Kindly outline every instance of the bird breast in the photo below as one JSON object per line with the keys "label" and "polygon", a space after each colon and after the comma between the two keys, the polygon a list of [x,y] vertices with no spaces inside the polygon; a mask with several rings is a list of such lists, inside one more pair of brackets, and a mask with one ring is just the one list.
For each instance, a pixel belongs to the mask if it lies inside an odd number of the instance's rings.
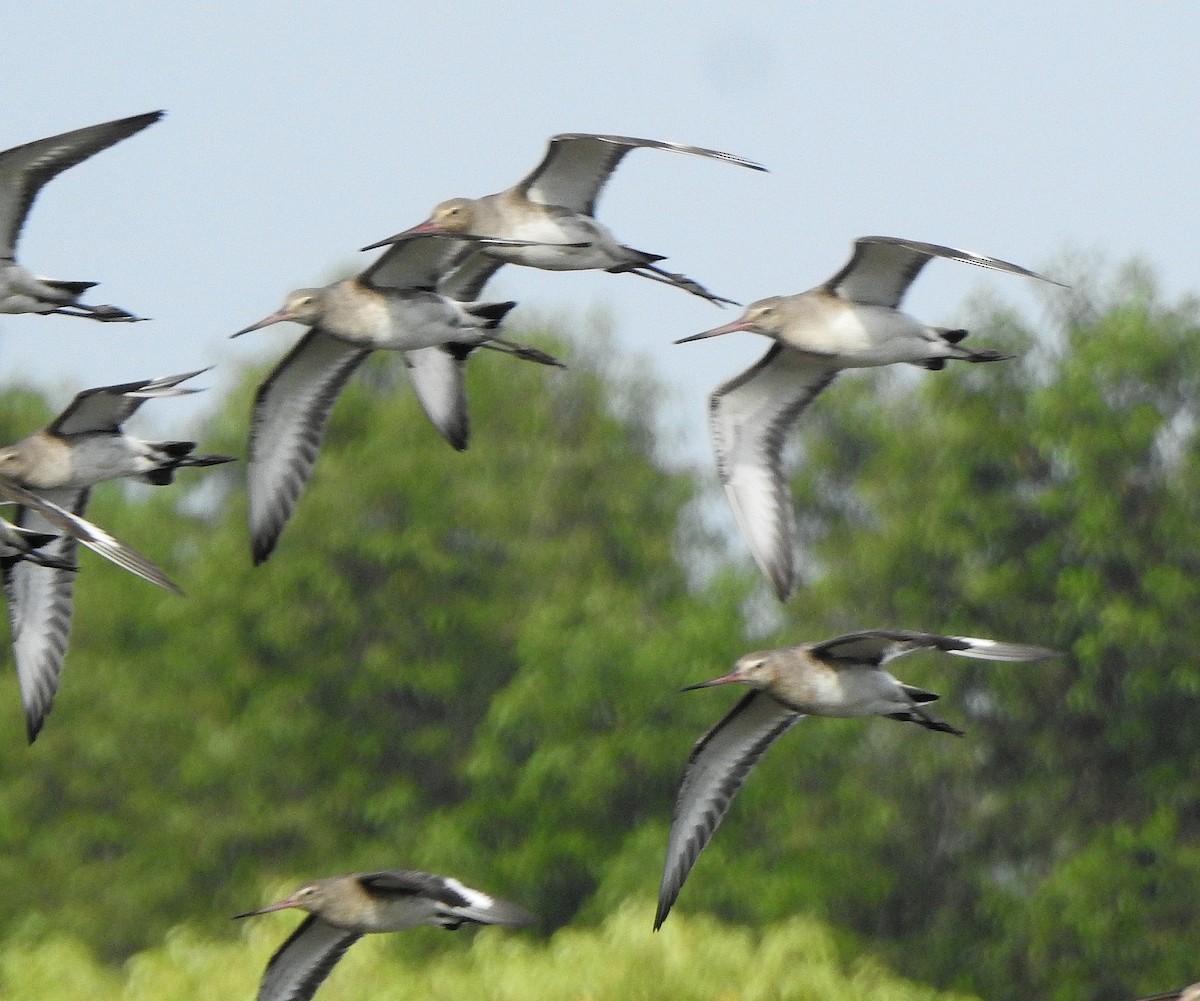
{"label": "bird breast", "polygon": [[158,463],[149,457],[147,446],[138,439],[128,437],[124,434],[101,433],[73,436],[69,439],[70,463],[70,472],[66,482],[57,485],[64,487],[80,489],[108,480],[145,472],[156,467]]}
{"label": "bird breast", "polygon": [[44,489],[48,490],[72,486],[72,449],[65,439],[43,432],[37,432],[12,447],[14,457],[2,472],[24,487],[35,490]]}
{"label": "bird breast", "polygon": [[830,350],[837,353],[842,367],[871,367],[896,363],[919,361],[931,357],[931,340],[936,340],[926,326],[904,313],[888,307],[843,302],[843,308],[832,312],[823,332],[814,335],[817,341],[824,339]]}
{"label": "bird breast", "polygon": [[370,346],[386,334],[390,325],[389,303],[385,292],[362,283],[353,278],[323,289],[323,308],[318,322],[322,328],[331,335],[351,343]]}
{"label": "bird breast", "polygon": [[809,664],[803,671],[792,672],[778,683],[773,693],[790,707],[807,714],[837,717],[855,717],[876,715],[904,708],[907,704],[900,695],[898,683],[885,672],[872,667],[845,667],[836,669],[819,661]]}
{"label": "bird breast", "polygon": [[642,257],[626,250],[607,228],[592,218],[560,207],[525,202],[506,206],[506,213],[502,223],[489,228],[480,234],[515,240],[530,241],[541,246],[519,247],[488,247],[484,252],[497,259],[510,263],[554,271],[605,269],[622,264],[641,262]]}

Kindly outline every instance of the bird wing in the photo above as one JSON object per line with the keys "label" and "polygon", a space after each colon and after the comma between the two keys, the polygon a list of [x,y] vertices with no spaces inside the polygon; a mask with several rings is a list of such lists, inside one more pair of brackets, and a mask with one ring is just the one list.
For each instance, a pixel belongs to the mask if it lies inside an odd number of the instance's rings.
{"label": "bird wing", "polygon": [[0,517],[0,561],[9,561],[29,558],[34,559],[41,558],[37,550],[55,538],[55,533],[39,532],[23,528]]}
{"label": "bird wing", "polygon": [[420,897],[434,904],[438,923],[451,927],[466,922],[489,924],[526,925],[535,922],[534,917],[522,908],[467,886],[455,878],[402,869],[359,874],[358,880],[371,895],[387,895],[405,898]]}
{"label": "bird wing", "polygon": [[413,235],[390,244],[383,254],[360,275],[360,279],[373,287],[404,289],[416,288],[434,290],[442,276],[464,249],[466,241],[432,235]]}
{"label": "bird wing", "polygon": [[[173,593],[182,595],[182,591],[151,561],[104,530],[81,516],[82,506],[75,512],[45,497],[31,492],[14,484],[0,480],[0,496],[28,510],[27,521],[34,513],[53,528],[54,534],[70,536],[118,566]],[[65,499],[70,502],[71,498],[64,494]],[[43,547],[43,555],[48,555]]]}
{"label": "bird wing", "polygon": [[[45,566],[28,561],[18,561],[3,568],[3,579],[10,621],[14,660],[18,676],[29,743],[36,739],[52,706],[59,684],[69,640],[75,572],[59,568],[74,564],[77,543],[72,535],[60,535],[42,548],[41,553],[58,563],[60,567]],[[17,511],[16,525],[36,531],[54,531],[54,525],[33,508],[21,506]],[[86,508],[88,491],[47,491],[52,501],[78,514]]]}
{"label": "bird wing", "polygon": [[759,164],[720,151],[670,142],[611,135],[569,133],[552,136],[542,161],[515,188],[532,201],[547,205],[557,206],[590,216],[594,215],[596,201],[607,180],[626,154],[636,148],[652,148],[718,159],[760,171],[767,169]]}
{"label": "bird wing", "polygon": [[926,262],[935,257],[942,257],[977,266],[1060,284],[1015,264],[969,251],[916,241],[880,236],[869,236],[856,239],[853,253],[847,264],[826,283],[826,288],[843,298],[857,303],[896,308]]}
{"label": "bird wing", "polygon": [[318,988],[350,946],[361,937],[360,933],[336,927],[312,915],[308,915],[273,955],[266,966],[257,996],[257,1001],[310,1001]]}
{"label": "bird wing", "polygon": [[444,294],[460,302],[468,302],[477,300],[487,282],[504,263],[495,257],[478,251],[468,245],[467,250],[450,263],[450,269],[442,276],[437,289]]}
{"label": "bird wing", "polygon": [[795,524],[790,492],[780,464],[786,436],[804,409],[835,377],[838,372],[809,356],[775,343],[754,366],[718,388],[709,399],[709,425],[719,474],[744,537],[754,559],[773,586],[780,600],[786,600],[794,585]]}
{"label": "bird wing", "polygon": [[665,920],[697,858],[723,819],[735,794],[772,742],[798,721],[803,715],[788,709],[764,691],[751,691],[697,742],[691,753],[674,809],[654,926],[656,931]]}
{"label": "bird wing", "polygon": [[359,279],[375,288],[422,289],[439,292],[461,301],[472,300],[502,262],[495,261],[490,267],[482,262],[463,268],[470,258],[478,255],[472,252],[480,246],[519,247],[537,246],[536,242],[481,236],[450,236],[439,234],[400,235],[376,261],[360,274]]}
{"label": "bird wing", "polygon": [[981,638],[942,635],[905,630],[868,630],[843,635],[814,645],[810,648],[815,656],[830,662],[842,660],[850,663],[883,665],[896,658],[918,650],[933,649],[968,658],[1013,662],[1035,661],[1057,656],[1057,652],[1041,647],[1000,642]]}
{"label": "bird wing", "polygon": [[209,370],[206,368],[182,374],[85,390],[76,395],[72,402],[46,429],[53,434],[64,435],[92,432],[116,432],[122,423],[138,409],[146,399],[193,394],[202,390],[181,387],[177,384]]}
{"label": "bird wing", "polygon": [[249,518],[255,564],[261,563],[270,555],[312,472],[327,425],[330,411],[344,384],[371,351],[338,340],[317,327],[304,336],[267,377],[256,393],[251,420],[248,471]]}
{"label": "bird wing", "polygon": [[431,347],[405,352],[404,357],[415,393],[430,421],[455,449],[461,451],[467,448],[470,430],[465,387],[465,362],[472,345],[437,345]]}
{"label": "bird wing", "polygon": [[163,116],[162,110],[74,130],[0,152],[0,258],[13,257],[22,227],[30,209],[42,186],[58,174],[100,151],[145,128]]}

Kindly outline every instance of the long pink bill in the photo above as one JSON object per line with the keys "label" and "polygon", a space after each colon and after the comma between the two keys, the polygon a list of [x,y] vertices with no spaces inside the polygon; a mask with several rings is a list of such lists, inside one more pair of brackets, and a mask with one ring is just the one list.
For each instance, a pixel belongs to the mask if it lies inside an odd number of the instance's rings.
{"label": "long pink bill", "polygon": [[236,920],[290,908],[297,906],[295,899],[292,896],[284,900],[264,907],[232,916],[232,920]]}
{"label": "long pink bill", "polygon": [[540,241],[503,238],[466,233],[447,233],[436,223],[430,220],[402,232],[359,249],[363,252],[397,244],[420,236],[435,237],[457,241],[467,241],[485,247],[489,246],[515,248],[549,246],[572,248],[581,248],[590,245],[585,242],[560,244]]}
{"label": "long pink bill", "polygon": [[268,316],[263,319],[244,328],[230,335],[230,339],[238,337],[249,332],[257,330],[273,324],[292,320],[294,316],[288,311],[282,310]]}
{"label": "long pink bill", "polygon": [[682,692],[706,688],[720,685],[740,682],[743,679],[735,673],[730,673],[717,678],[682,687],[678,690]]}
{"label": "long pink bill", "polygon": [[367,251],[392,245],[415,236],[424,235],[441,235],[445,231],[432,218],[385,239],[376,242],[362,248],[361,251]]}
{"label": "long pink bill", "polygon": [[730,333],[746,331],[751,332],[755,331],[754,325],[743,318],[712,329],[676,340],[675,345]]}

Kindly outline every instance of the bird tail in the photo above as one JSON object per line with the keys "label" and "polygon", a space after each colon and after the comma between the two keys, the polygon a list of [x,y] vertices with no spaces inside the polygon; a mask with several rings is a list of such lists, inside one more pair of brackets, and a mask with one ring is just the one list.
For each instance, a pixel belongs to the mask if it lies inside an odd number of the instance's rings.
{"label": "bird tail", "polygon": [[62,292],[74,298],[94,287],[99,283],[94,282],[62,280],[52,279],[40,279],[42,283],[54,289]]}
{"label": "bird tail", "polygon": [[464,923],[497,924],[520,927],[535,924],[538,919],[525,909],[507,901],[491,898],[485,906],[470,905],[466,906],[447,906],[441,911],[438,921],[439,925],[448,930],[455,930]]}
{"label": "bird tail", "polygon": [[960,328],[933,328],[939,339],[941,348],[946,352],[936,357],[926,359],[920,363],[928,370],[941,371],[948,360],[960,360],[975,363],[989,362],[1007,360],[1015,357],[990,349],[978,349],[961,346],[960,342],[968,335],[968,331]]}
{"label": "bird tail", "polygon": [[197,455],[192,454],[198,443],[185,441],[154,442],[151,449],[160,465],[141,476],[142,480],[153,485],[165,485],[172,482],[177,469],[204,467],[234,461],[237,457],[217,454]]}
{"label": "bird tail", "polygon": [[474,303],[464,304],[465,311],[471,316],[486,321],[482,326],[486,329],[495,329],[499,327],[506,314],[518,304],[514,301],[492,303]]}
{"label": "bird tail", "polygon": [[902,684],[903,691],[912,700],[911,709],[905,711],[888,714],[889,718],[914,723],[931,730],[949,733],[958,736],[964,736],[964,731],[935,715],[924,706],[930,702],[935,701],[939,698],[937,694],[911,686]]}
{"label": "bird tail", "polygon": [[655,264],[666,259],[665,255],[660,255],[642,251],[629,247],[623,247],[629,254],[638,256],[641,259],[637,261],[632,261],[623,266],[618,266],[608,270],[614,271],[627,270],[632,267],[640,267]]}

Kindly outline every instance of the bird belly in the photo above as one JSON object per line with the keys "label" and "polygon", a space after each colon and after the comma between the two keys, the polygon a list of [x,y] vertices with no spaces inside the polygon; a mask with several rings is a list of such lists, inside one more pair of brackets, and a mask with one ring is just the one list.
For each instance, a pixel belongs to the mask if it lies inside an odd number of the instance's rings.
{"label": "bird belly", "polygon": [[149,448],[142,441],[119,434],[101,434],[97,435],[77,436],[71,440],[71,467],[69,481],[58,485],[68,488],[82,489],[107,480],[142,474],[156,468],[158,464],[151,456]]}
{"label": "bird belly", "polygon": [[945,355],[940,338],[933,336],[927,327],[908,315],[890,308],[855,304],[841,316],[837,331],[843,345],[839,360],[844,367],[872,367],[904,362],[914,362]]}
{"label": "bird belly", "polygon": [[433,901],[423,896],[415,896],[410,898],[375,902],[370,919],[375,931],[392,931],[403,930],[436,923],[437,908]]}
{"label": "bird belly", "polygon": [[408,351],[457,341],[474,342],[485,338],[477,319],[469,315],[459,304],[439,294],[430,292],[404,292],[391,297],[389,304],[389,322],[386,330],[372,340],[371,347]]}
{"label": "bird belly", "polygon": [[50,312],[62,305],[68,305],[76,301],[77,296],[67,294],[27,271],[16,262],[0,262],[0,313],[41,313]]}
{"label": "bird belly", "polygon": [[[909,702],[904,697],[897,681],[886,673],[874,668],[843,668],[812,673],[806,682],[803,698],[794,702],[794,707],[806,714],[847,718],[883,715],[909,708]],[[793,705],[793,699],[786,699],[789,705]]]}
{"label": "bird belly", "polygon": [[625,262],[628,255],[607,229],[589,217],[570,212],[556,215],[540,215],[526,219],[508,229],[502,236],[507,239],[532,241],[540,245],[528,247],[488,247],[485,252],[496,258],[510,263],[554,271],[605,269]]}

